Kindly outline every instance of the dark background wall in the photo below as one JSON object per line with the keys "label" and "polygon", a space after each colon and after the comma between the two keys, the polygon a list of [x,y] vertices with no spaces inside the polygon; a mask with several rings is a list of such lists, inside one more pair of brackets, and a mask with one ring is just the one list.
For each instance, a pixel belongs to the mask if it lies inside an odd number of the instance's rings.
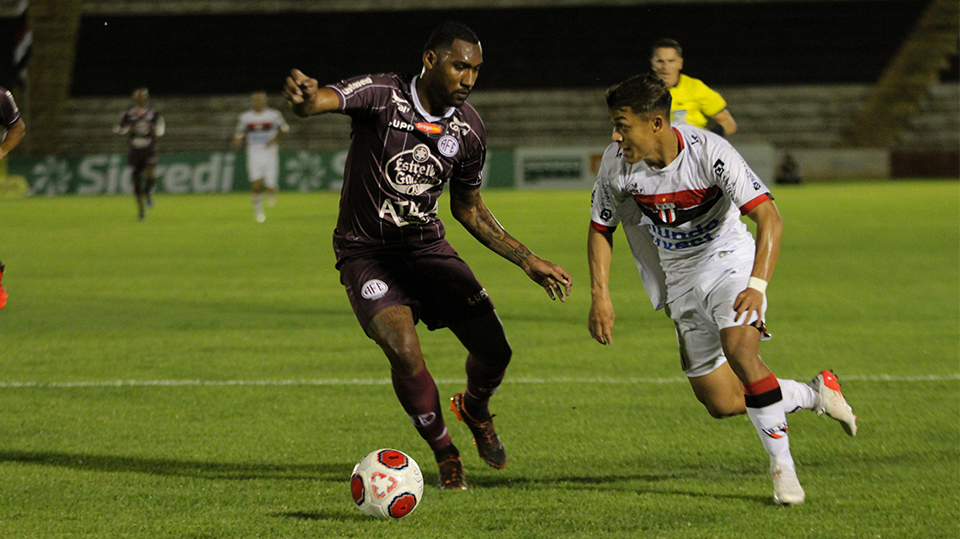
{"label": "dark background wall", "polygon": [[[193,95],[243,93],[259,89],[278,91],[289,69],[295,66],[327,83],[361,73],[396,70],[411,72],[419,70],[422,45],[433,26],[450,17],[476,29],[483,43],[485,64],[478,87],[493,89],[603,87],[648,67],[649,44],[663,36],[679,40],[685,48],[685,71],[717,87],[780,84],[869,83],[875,81],[928,2],[921,0],[893,0],[886,2],[868,1],[679,4],[620,7],[485,9],[168,16],[85,16],[81,25],[71,95],[128,95],[131,88],[143,85],[162,95]],[[957,80],[957,60],[944,78]]]}

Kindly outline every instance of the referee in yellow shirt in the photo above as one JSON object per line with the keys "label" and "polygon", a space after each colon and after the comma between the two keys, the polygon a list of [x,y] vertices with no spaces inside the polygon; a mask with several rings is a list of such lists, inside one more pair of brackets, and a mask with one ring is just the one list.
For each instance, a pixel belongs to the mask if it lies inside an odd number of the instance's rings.
{"label": "referee in yellow shirt", "polygon": [[682,47],[677,41],[670,39],[661,39],[652,46],[651,66],[657,76],[663,80],[670,91],[672,100],[671,113],[671,123],[684,123],[706,129],[708,117],[718,124],[709,129],[725,137],[737,132],[737,125],[732,115],[726,108],[726,102],[720,94],[710,88],[700,80],[681,74],[683,63]]}

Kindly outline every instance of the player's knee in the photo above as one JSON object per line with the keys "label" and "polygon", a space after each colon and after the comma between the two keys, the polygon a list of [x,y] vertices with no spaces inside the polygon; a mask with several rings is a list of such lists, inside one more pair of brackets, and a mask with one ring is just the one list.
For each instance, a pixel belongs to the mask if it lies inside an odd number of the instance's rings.
{"label": "player's knee", "polygon": [[499,370],[505,370],[510,362],[512,357],[512,349],[508,343],[504,342],[503,346],[499,349],[490,362],[492,367]]}
{"label": "player's knee", "polygon": [[512,348],[505,338],[499,342],[488,342],[482,351],[478,352],[472,350],[471,353],[479,363],[493,370],[505,370],[510,362],[512,357]]}
{"label": "player's knee", "polygon": [[722,419],[744,414],[746,411],[742,403],[739,404],[731,402],[704,402],[705,407],[712,418],[717,419]]}

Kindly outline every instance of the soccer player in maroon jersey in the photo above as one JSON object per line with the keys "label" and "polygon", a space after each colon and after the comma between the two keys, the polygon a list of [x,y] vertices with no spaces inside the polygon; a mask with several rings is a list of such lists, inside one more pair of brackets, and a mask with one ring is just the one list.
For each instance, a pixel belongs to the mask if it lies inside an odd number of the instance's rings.
{"label": "soccer player in maroon jersey", "polygon": [[[0,125],[5,128],[6,132],[0,144],[0,161],[4,158],[20,143],[24,136],[25,132],[25,124],[22,120],[17,106],[12,95],[6,88],[0,87]],[[8,296],[6,291],[2,284],[2,279],[5,265],[0,261],[0,308],[4,308]]]}
{"label": "soccer player in maroon jersey", "polygon": [[147,88],[137,88],[132,95],[134,103],[122,113],[120,120],[114,128],[114,133],[128,136],[128,163],[133,168],[132,179],[138,210],[139,220],[145,219],[145,209],[153,207],[152,192],[156,181],[154,173],[157,161],[156,139],[164,135],[165,123],[163,117],[158,110],[147,103],[149,95]]}
{"label": "soccer player in maroon jersey", "polygon": [[473,433],[481,458],[496,469],[507,466],[507,456],[493,425],[487,402],[502,382],[512,351],[489,295],[444,237],[444,225],[437,216],[438,199],[445,185],[449,185],[451,214],[482,244],[520,267],[535,282],[544,287],[550,298],[564,300],[573,282],[566,270],[538,257],[503,228],[483,202],[479,190],[486,148],[484,126],[477,112],[466,101],[475,84],[483,61],[480,42],[475,33],[461,23],[445,22],[432,33],[424,48],[421,73],[416,77],[392,73],[360,76],[323,87],[296,69],[286,80],[284,94],[299,117],[336,112],[352,117],[352,138],[345,168],[338,221],[334,233],[334,247],[342,283],[364,332],[381,347],[390,362],[393,386],[400,403],[432,450],[439,465],[439,487],[458,490],[467,488],[460,456],[444,424],[437,387],[424,361],[415,324],[422,320],[430,330],[448,326],[466,348],[466,392],[453,396],[451,408]]}

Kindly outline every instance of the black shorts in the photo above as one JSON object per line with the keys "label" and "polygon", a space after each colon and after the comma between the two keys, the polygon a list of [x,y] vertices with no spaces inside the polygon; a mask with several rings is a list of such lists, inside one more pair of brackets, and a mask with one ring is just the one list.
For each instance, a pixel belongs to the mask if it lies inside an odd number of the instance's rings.
{"label": "black shorts", "polygon": [[158,161],[158,155],[156,149],[151,147],[145,148],[130,148],[128,155],[128,164],[136,171],[140,171],[147,167],[156,165]]}
{"label": "black shorts", "polygon": [[445,239],[427,244],[379,250],[349,256],[338,264],[341,280],[360,325],[365,330],[371,319],[382,310],[398,305],[406,305],[412,308],[415,322],[422,320],[431,331],[451,324],[471,320],[488,313],[494,309],[493,303],[468,266]]}

